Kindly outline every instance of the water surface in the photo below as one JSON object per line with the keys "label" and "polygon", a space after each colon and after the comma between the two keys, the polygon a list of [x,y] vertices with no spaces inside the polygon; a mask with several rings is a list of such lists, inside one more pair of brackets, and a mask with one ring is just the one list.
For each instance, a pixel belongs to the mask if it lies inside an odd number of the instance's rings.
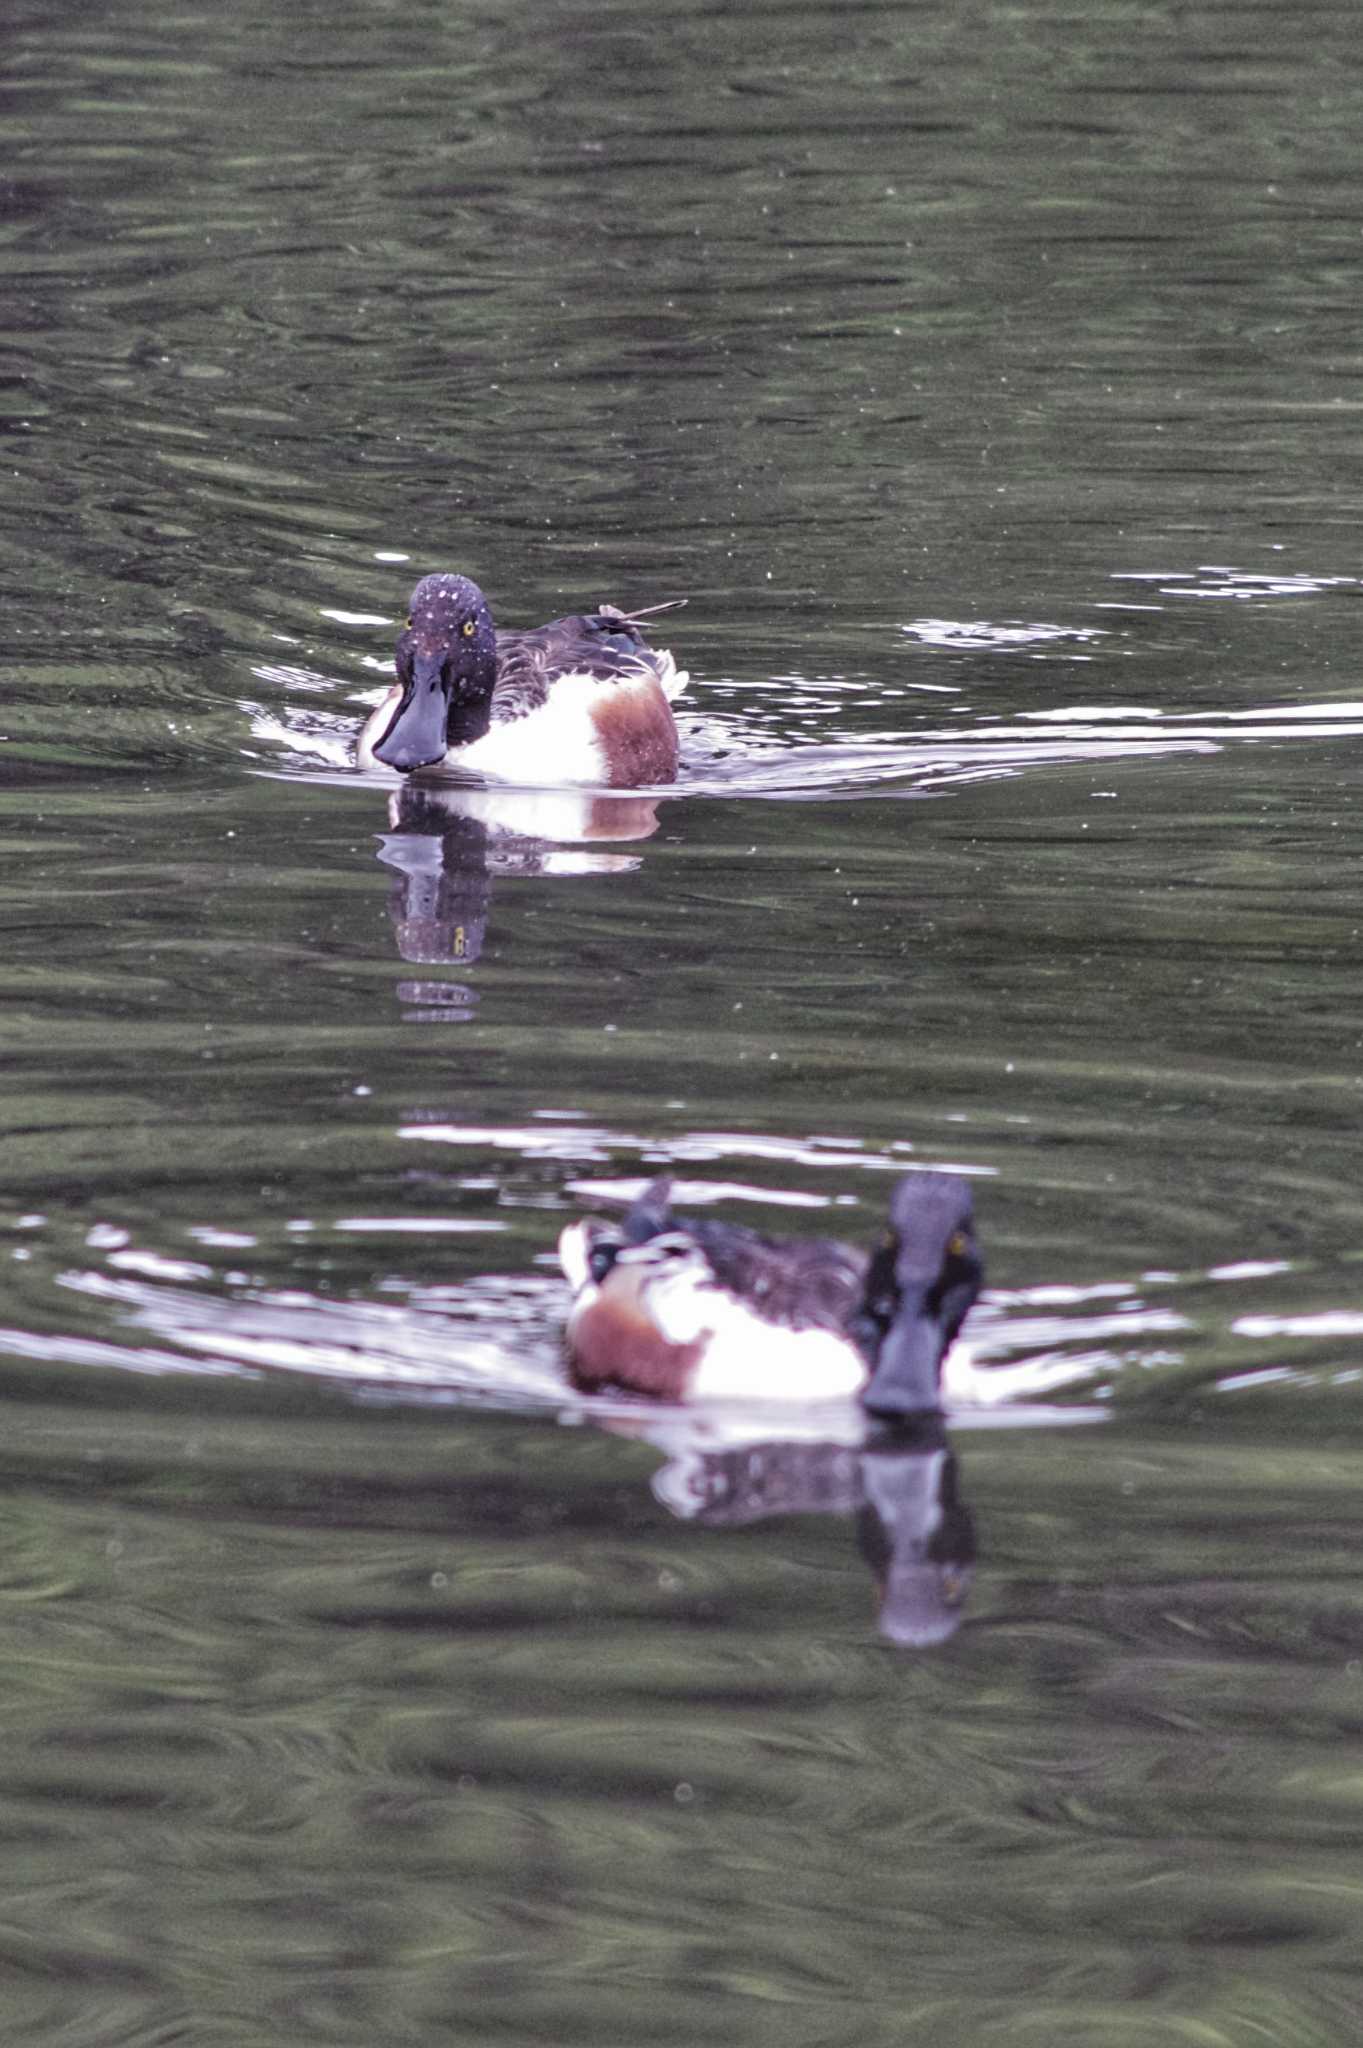
{"label": "water surface", "polygon": [[[118,1],[18,13],[3,96],[5,688],[0,720],[0,910],[6,929],[0,1333],[8,1473],[0,1581],[10,1711],[0,1805],[12,1872],[0,1959],[12,2034],[29,2042],[867,2042],[1344,2045],[1357,2039],[1360,1254],[1359,510],[1353,444],[1359,251],[1356,18],[1337,4],[1297,10],[1290,45],[1244,9],[605,6],[160,10]],[[991,1277],[944,1440],[886,1462],[852,1415],[686,1418],[568,1394],[559,1357],[561,1223],[669,1169],[687,1200],[768,1228],[873,1236],[895,1173],[943,1164],[972,1175]],[[678,788],[605,799],[466,788],[419,800],[349,766],[412,583],[435,566],[475,574],[510,625],[591,603],[689,599],[667,632],[691,679]]]}

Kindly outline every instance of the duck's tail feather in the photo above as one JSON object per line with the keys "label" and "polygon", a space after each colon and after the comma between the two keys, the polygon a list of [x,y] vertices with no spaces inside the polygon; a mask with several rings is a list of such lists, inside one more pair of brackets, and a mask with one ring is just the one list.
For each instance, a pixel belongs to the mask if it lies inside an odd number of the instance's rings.
{"label": "duck's tail feather", "polygon": [[683,608],[689,603],[689,598],[682,597],[643,607],[634,607],[627,610],[606,601],[597,605],[597,615],[630,624],[668,612]]}
{"label": "duck's tail feather", "polygon": [[675,1222],[670,1207],[672,1180],[670,1176],[660,1176],[650,1183],[627,1213],[621,1226],[624,1239],[631,1244],[640,1244],[673,1228]]}

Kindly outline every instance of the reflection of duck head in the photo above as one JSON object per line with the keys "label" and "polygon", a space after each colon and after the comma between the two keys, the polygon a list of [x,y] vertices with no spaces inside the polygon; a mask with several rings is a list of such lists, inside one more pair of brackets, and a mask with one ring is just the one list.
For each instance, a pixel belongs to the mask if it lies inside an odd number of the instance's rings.
{"label": "reflection of duck head", "polygon": [[639,865],[635,856],[598,850],[595,843],[648,838],[658,827],[656,804],[645,798],[593,796],[578,792],[533,793],[406,783],[389,799],[390,832],[381,838],[378,859],[399,873],[389,903],[400,956],[416,962],[475,962],[482,952],[493,875],[574,874],[627,871]]}
{"label": "reflection of duck head", "polygon": [[892,1190],[888,1231],[871,1258],[839,1242],[816,1240],[777,1242],[740,1226],[672,1214],[667,1180],[655,1181],[619,1223],[586,1219],[565,1229],[559,1255],[575,1296],[566,1329],[573,1378],[584,1388],[612,1385],[669,1401],[716,1399],[810,1401],[860,1394],[872,1413],[894,1422],[937,1410],[941,1364],[983,1282],[968,1183],[953,1174],[907,1175]]}
{"label": "reflection of duck head", "polygon": [[959,1494],[957,1461],[937,1416],[871,1445],[854,1435],[774,1438],[751,1421],[721,1430],[707,1427],[701,1416],[672,1413],[666,1422],[642,1430],[668,1457],[651,1481],[654,1494],[675,1516],[713,1527],[737,1527],[779,1515],[856,1514],[860,1547],[878,1585],[880,1633],[900,1647],[926,1647],[946,1641],[958,1628],[972,1579],[975,1550],[973,1522]]}
{"label": "reflection of duck head", "polygon": [[419,806],[406,806],[401,815],[393,817],[394,830],[380,839],[378,859],[399,874],[390,893],[389,911],[400,956],[414,962],[475,962],[481,955],[490,897],[486,827],[477,820],[442,814],[437,824]]}
{"label": "reflection of duck head", "polygon": [[677,732],[670,701],[687,682],[668,651],[650,648],[640,623],[647,611],[626,614],[610,604],[524,631],[496,631],[483,591],[467,577],[443,573],[425,576],[413,592],[407,624],[396,645],[396,684],[366,722],[357,745],[357,765],[411,771],[465,768],[523,782],[578,783],[623,787],[673,781],[677,767]]}
{"label": "reflection of duck head", "polygon": [[859,1543],[880,1587],[879,1628],[891,1641],[911,1648],[941,1643],[955,1633],[972,1580],[975,1543],[972,1518],[959,1493],[957,1460],[940,1427],[927,1429],[915,1440],[896,1438],[868,1448],[860,1461],[865,1497],[858,1519]]}

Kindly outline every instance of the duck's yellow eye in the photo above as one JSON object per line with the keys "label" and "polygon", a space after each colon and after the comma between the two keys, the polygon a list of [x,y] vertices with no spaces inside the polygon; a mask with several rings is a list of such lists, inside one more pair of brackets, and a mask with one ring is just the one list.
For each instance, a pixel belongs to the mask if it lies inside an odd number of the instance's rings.
{"label": "duck's yellow eye", "polygon": [[467,619],[462,626],[462,633],[465,638],[472,637],[475,633],[476,629],[475,622],[471,619]]}
{"label": "duck's yellow eye", "polygon": [[968,1248],[968,1240],[964,1233],[957,1231],[948,1242],[947,1250],[950,1257],[962,1258],[966,1255]]}

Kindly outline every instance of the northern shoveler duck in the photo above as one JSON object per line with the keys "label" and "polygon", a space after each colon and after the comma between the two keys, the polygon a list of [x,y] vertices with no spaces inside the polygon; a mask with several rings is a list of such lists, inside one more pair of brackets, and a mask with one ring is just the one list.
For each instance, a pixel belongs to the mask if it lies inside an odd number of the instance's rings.
{"label": "northern shoveler duck", "polygon": [[668,651],[649,647],[639,623],[650,611],[626,613],[610,605],[524,631],[496,631],[483,591],[467,577],[441,573],[423,577],[412,594],[409,619],[396,647],[396,684],[366,722],[357,745],[357,762],[362,769],[380,765],[407,773],[422,769],[464,767],[523,782],[588,783],[625,788],[675,779],[679,741],[670,701],[688,681]]}
{"label": "northern shoveler duck", "polygon": [[892,1190],[887,1235],[870,1256],[832,1240],[776,1242],[742,1226],[674,1215],[669,1206],[670,1181],[655,1180],[621,1221],[586,1219],[566,1227],[558,1243],[561,1263],[575,1295],[565,1335],[573,1379],[584,1390],[609,1386],[670,1401],[721,1398],[805,1401],[859,1394],[872,1414],[901,1419],[938,1409],[940,1366],[983,1282],[969,1184],[953,1174],[906,1175]]}

